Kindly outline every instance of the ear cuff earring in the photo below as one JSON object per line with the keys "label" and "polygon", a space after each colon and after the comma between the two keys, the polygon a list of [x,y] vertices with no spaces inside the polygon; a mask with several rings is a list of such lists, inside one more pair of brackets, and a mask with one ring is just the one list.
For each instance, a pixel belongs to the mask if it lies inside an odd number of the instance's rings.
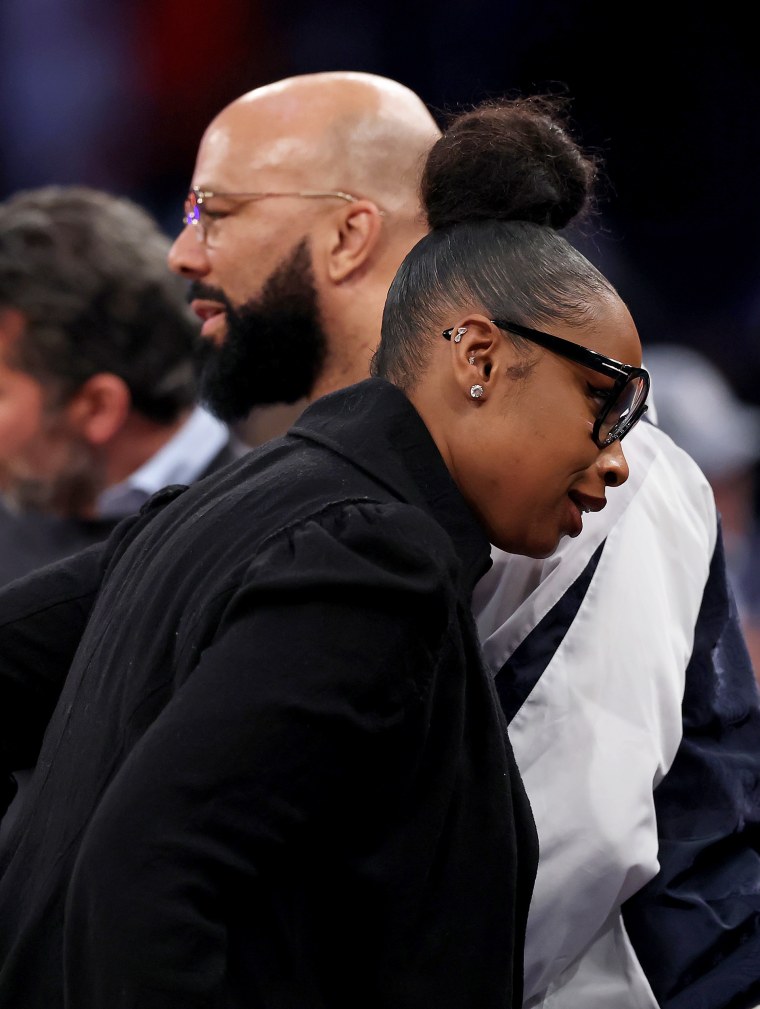
{"label": "ear cuff earring", "polygon": [[467,327],[461,327],[457,329],[457,330],[455,335],[453,339],[455,343],[459,343],[461,341],[462,337],[467,331]]}
{"label": "ear cuff earring", "polygon": [[482,385],[478,384],[473,384],[470,390],[470,396],[474,399],[479,399],[483,396],[484,392]]}

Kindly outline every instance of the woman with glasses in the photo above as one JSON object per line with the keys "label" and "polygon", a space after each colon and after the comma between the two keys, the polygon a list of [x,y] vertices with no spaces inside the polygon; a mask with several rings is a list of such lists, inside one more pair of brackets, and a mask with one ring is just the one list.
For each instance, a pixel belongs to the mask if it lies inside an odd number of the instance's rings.
{"label": "woman with glasses", "polygon": [[640,367],[641,351],[634,321],[612,285],[557,232],[588,209],[595,164],[583,156],[553,116],[548,99],[535,98],[476,109],[455,121],[430,152],[421,186],[431,231],[406,257],[391,287],[384,312],[381,343],[373,361],[373,375],[384,377],[405,393],[424,420],[459,489],[497,547],[538,558],[553,552],[561,536],[579,534],[584,512],[605,507],[605,491],[628,478],[620,441],[645,412],[650,376]]}
{"label": "woman with glasses", "polygon": [[383,1009],[506,1009],[522,1003],[522,946],[537,857],[535,829],[470,611],[472,588],[490,565],[490,544],[536,557],[552,552],[562,537],[581,534],[584,513],[601,509],[629,473],[620,442],[644,411],[648,384],[634,322],[611,284],[557,233],[587,206],[594,174],[547,101],[528,99],[478,109],[454,122],[429,155],[423,189],[432,232],[406,257],[390,292],[372,378],[314,402],[289,432],[193,487],[167,489],[98,549],[0,593],[0,715],[8,766],[16,766],[15,740],[28,742],[40,699],[68,672],[44,739],[39,765],[0,867],[0,1008],[241,1009],[304,1007]]}

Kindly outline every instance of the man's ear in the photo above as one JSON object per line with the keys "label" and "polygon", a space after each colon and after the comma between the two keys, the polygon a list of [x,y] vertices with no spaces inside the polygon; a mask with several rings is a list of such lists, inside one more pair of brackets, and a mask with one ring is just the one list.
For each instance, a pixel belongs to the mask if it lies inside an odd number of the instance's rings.
{"label": "man's ear", "polygon": [[120,432],[127,420],[132,404],[131,396],[127,384],[119,377],[111,373],[97,373],[83,383],[66,405],[65,412],[70,425],[82,437],[92,445],[102,446],[108,443]]}
{"label": "man's ear", "polygon": [[335,227],[331,233],[327,253],[327,271],[329,279],[335,283],[340,283],[364,266],[377,244],[381,233],[383,214],[373,201],[362,199],[342,206],[339,214],[334,217]]}

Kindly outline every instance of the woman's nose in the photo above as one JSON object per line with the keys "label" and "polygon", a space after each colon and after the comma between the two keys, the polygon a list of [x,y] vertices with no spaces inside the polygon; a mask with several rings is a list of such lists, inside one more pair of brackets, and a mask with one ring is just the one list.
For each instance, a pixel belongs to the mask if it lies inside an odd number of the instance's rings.
{"label": "woman's nose", "polygon": [[603,472],[603,479],[606,486],[615,487],[619,486],[626,482],[629,476],[629,467],[623,451],[621,441],[616,440],[602,450],[599,456],[598,463]]}

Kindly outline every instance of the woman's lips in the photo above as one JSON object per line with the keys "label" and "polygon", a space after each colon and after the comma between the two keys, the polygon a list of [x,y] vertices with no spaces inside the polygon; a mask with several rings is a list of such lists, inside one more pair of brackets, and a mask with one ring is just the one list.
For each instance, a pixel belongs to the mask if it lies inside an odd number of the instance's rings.
{"label": "woman's lips", "polygon": [[585,494],[578,491],[571,491],[569,495],[581,512],[600,512],[607,504],[605,497],[597,497]]}
{"label": "woman's lips", "polygon": [[583,528],[583,515],[589,512],[600,512],[607,504],[605,497],[596,497],[584,494],[577,491],[571,491],[568,496],[570,500],[570,506],[569,510],[571,515],[570,528],[567,534],[573,537],[578,536]]}

